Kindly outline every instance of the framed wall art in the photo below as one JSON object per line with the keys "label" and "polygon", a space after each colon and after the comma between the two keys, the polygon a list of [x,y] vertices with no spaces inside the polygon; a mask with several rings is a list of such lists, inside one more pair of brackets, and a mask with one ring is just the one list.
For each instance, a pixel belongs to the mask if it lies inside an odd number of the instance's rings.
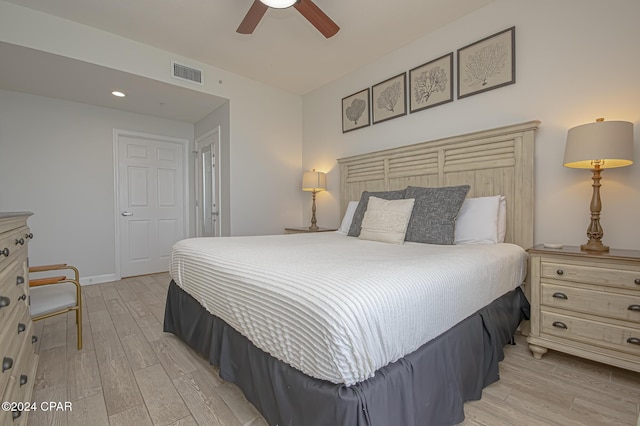
{"label": "framed wall art", "polygon": [[453,52],[412,69],[409,72],[409,110],[412,113],[453,101]]}
{"label": "framed wall art", "polygon": [[458,99],[484,92],[515,83],[515,26],[507,29],[457,50],[457,79]]}
{"label": "framed wall art", "polygon": [[368,88],[353,94],[342,99],[342,129],[343,133],[365,127],[370,125],[370,114],[369,99],[370,89]]}
{"label": "framed wall art", "polygon": [[372,88],[372,110],[373,124],[379,123],[388,120],[407,114],[406,103],[406,71],[400,74],[375,85]]}

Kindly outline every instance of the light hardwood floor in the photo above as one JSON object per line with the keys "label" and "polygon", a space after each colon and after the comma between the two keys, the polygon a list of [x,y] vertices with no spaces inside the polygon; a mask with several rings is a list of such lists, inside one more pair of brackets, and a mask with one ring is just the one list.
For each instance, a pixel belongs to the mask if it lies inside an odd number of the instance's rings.
{"label": "light hardwood floor", "polygon": [[[72,401],[72,411],[36,411],[29,414],[29,425],[96,425],[145,425],[258,426],[266,423],[237,387],[218,378],[216,370],[172,335],[162,332],[164,305],[169,278],[166,273],[83,287],[84,349],[76,350],[75,323],[73,315],[54,317],[34,324],[40,361],[32,401]],[[517,345],[506,347],[506,357],[500,366],[501,380],[485,389],[481,400],[465,404],[465,426],[562,425],[636,425],[640,400],[640,374],[550,351],[542,360],[533,360],[522,336],[517,336]]]}

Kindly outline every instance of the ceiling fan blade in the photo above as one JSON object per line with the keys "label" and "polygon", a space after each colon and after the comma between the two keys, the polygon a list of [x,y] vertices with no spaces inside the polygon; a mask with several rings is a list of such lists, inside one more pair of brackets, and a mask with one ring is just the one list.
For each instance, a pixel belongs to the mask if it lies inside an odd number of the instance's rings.
{"label": "ceiling fan blade", "polygon": [[294,4],[294,6],[307,20],[327,38],[329,38],[336,34],[340,29],[338,25],[332,20],[314,3],[310,0],[301,0]]}
{"label": "ceiling fan blade", "polygon": [[260,21],[266,12],[268,8],[268,6],[258,0],[255,0],[247,13],[237,29],[237,32],[241,34],[252,34]]}

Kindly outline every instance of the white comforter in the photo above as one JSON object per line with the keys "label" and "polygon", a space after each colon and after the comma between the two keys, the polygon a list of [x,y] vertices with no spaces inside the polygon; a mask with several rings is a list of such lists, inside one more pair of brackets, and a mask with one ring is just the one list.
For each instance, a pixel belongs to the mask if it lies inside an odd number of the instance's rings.
{"label": "white comforter", "polygon": [[412,243],[397,245],[361,240],[336,233],[318,233],[253,237],[201,238],[184,240],[174,244],[171,260],[171,276],[177,284],[196,299],[211,313],[221,318],[259,348],[310,376],[332,382],[350,385],[372,377],[378,369],[405,356],[505,293],[520,285],[526,274],[526,253],[520,247],[510,244],[442,246]]}

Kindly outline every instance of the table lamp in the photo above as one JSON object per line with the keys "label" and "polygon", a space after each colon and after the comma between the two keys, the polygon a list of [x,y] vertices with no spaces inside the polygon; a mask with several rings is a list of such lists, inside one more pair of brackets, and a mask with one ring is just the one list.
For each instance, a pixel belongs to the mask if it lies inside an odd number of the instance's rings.
{"label": "table lamp", "polygon": [[590,123],[571,128],[568,132],[564,157],[564,167],[573,168],[592,169],[593,191],[590,207],[591,213],[590,225],[587,230],[588,242],[580,246],[583,251],[608,252],[610,248],[602,244],[603,230],[600,224],[600,216],[602,205],[600,197],[600,190],[601,170],[607,168],[614,168],[627,166],[633,164],[633,123],[621,121],[606,121],[602,118],[598,118],[595,123]]}
{"label": "table lamp", "polygon": [[318,231],[319,227],[317,226],[316,213],[316,193],[322,191],[326,189],[326,177],[325,173],[316,171],[314,168],[313,171],[303,173],[302,188],[303,191],[312,191],[312,210],[311,225],[308,230],[314,231]]}

